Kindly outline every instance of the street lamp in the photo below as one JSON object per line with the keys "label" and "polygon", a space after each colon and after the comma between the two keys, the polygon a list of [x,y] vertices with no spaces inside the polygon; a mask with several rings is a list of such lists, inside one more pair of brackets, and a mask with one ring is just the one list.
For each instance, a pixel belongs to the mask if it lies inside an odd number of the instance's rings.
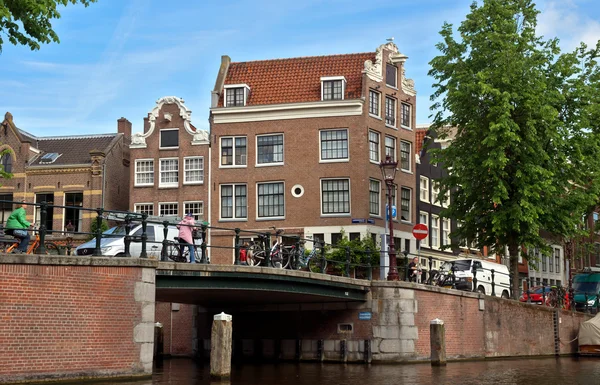
{"label": "street lamp", "polygon": [[389,263],[389,269],[387,279],[389,281],[395,281],[399,280],[397,268],[396,254],[394,242],[392,211],[392,189],[394,185],[397,164],[399,163],[391,159],[388,154],[385,160],[379,164],[382,174],[382,175],[387,187],[388,203],[388,212],[387,214],[389,218],[388,225],[389,223],[389,241],[388,245]]}

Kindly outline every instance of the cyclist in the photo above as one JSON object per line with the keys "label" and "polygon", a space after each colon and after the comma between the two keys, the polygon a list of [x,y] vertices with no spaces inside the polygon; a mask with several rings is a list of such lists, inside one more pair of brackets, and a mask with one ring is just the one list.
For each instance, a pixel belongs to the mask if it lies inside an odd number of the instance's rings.
{"label": "cyclist", "polygon": [[26,219],[26,213],[25,209],[27,205],[23,199],[20,205],[13,211],[7,220],[6,224],[5,233],[21,240],[20,241],[19,247],[12,251],[14,253],[27,253],[27,249],[30,239],[30,235],[27,229],[32,225]]}

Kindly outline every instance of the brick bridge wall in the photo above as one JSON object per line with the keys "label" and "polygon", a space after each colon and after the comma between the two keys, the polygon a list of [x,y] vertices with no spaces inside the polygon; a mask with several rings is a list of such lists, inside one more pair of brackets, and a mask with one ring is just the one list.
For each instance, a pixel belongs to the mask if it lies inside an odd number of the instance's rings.
{"label": "brick bridge wall", "polygon": [[[403,282],[373,281],[369,300],[364,303],[317,303],[252,306],[244,308],[198,310],[198,336],[205,358],[210,347],[210,327],[213,314],[223,311],[233,315],[234,351],[240,357],[254,357],[294,359],[311,360],[318,359],[319,340],[323,340],[323,359],[333,361],[364,361],[365,340],[370,342],[373,362],[405,362],[430,360],[429,324],[432,319],[439,318],[445,323],[447,357],[451,360],[483,358],[554,355],[553,309],[494,297]],[[584,314],[559,311],[560,354],[572,354],[577,352],[577,341],[572,341],[577,335],[580,323],[591,317]],[[339,331],[338,324],[352,323],[352,332]],[[371,320],[359,320],[359,312],[371,312]],[[346,353],[342,354],[341,341],[346,344]]]}
{"label": "brick bridge wall", "polygon": [[151,374],[155,304],[155,269],[157,262],[148,260],[18,255],[0,255],[0,383],[5,382],[123,376],[147,376]]}

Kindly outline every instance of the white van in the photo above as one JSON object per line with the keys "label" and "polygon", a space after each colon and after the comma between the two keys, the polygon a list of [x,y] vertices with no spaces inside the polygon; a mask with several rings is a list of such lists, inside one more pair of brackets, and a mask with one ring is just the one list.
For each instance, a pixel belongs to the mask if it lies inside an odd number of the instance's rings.
{"label": "white van", "polygon": [[476,288],[477,292],[488,295],[492,295],[492,274],[491,270],[494,270],[495,296],[505,298],[510,298],[510,279],[508,267],[505,265],[480,259],[460,258],[453,261],[448,261],[443,263],[439,271],[441,280],[448,275],[451,269],[454,271],[455,281],[453,287],[460,290],[473,291],[473,271],[475,268],[476,274]]}
{"label": "white van", "polygon": [[[120,225],[106,230],[103,234],[101,241],[101,252],[102,256],[113,256],[120,257],[124,256],[125,246],[125,238],[126,230],[124,225]],[[164,226],[160,224],[148,223],[146,228],[147,240],[147,244],[146,248],[148,257],[153,258],[160,259],[162,247],[162,242],[164,238]],[[130,233],[132,240],[130,244],[130,253],[131,257],[140,257],[142,246],[141,240],[142,230],[141,224],[133,225]],[[96,246],[96,238],[76,247],[76,255],[83,256],[92,256]],[[174,241],[179,232],[175,225],[169,225],[167,235],[168,241]]]}

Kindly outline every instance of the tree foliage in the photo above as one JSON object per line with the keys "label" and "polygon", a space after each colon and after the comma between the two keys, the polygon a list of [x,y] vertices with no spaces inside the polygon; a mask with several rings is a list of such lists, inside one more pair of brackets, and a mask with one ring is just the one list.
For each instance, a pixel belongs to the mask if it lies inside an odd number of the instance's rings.
{"label": "tree foliage", "polygon": [[0,53],[4,43],[3,35],[7,36],[9,42],[15,45],[24,45],[28,46],[33,50],[39,50],[41,42],[45,44],[52,42],[59,43],[59,37],[53,29],[51,22],[52,19],[58,19],[62,16],[57,8],[59,5],[66,6],[70,3],[75,4],[80,3],[87,7],[91,3],[98,1],[96,0],[0,0]]}
{"label": "tree foliage", "polygon": [[351,269],[357,269],[358,273],[365,274],[366,264],[370,263],[372,267],[379,266],[380,258],[380,251],[370,234],[360,239],[350,240],[343,228],[340,232],[341,238],[336,244],[328,248],[328,253],[327,258],[339,262],[331,264],[333,268],[339,271],[344,271],[344,264],[347,260],[346,255],[346,250],[350,251],[350,260],[352,265]]}
{"label": "tree foliage", "polygon": [[[6,171],[3,164],[0,164],[0,179],[11,179],[13,176],[13,174]],[[6,148],[1,151],[0,152],[0,160],[1,160],[6,156],[11,156],[12,152],[9,148]]]}
{"label": "tree foliage", "polygon": [[452,238],[469,240],[503,255],[508,247],[513,275],[513,295],[518,294],[518,253],[548,247],[539,230],[544,230],[565,238],[576,236],[582,216],[597,204],[600,178],[600,130],[598,47],[589,49],[583,44],[573,52],[561,54],[557,39],[546,40],[536,35],[537,11],[531,0],[484,0],[482,4],[473,3],[470,12],[457,30],[461,38],[455,37],[452,25],[445,23],[441,31],[443,41],[436,45],[441,53],[431,61],[430,75],[435,79],[433,99],[433,128],[440,139],[450,135],[449,127],[455,127],[455,138],[446,149],[433,151],[433,158],[450,169],[448,175],[441,180],[441,194],[451,191],[452,203],[441,215],[456,219],[462,224]]}

